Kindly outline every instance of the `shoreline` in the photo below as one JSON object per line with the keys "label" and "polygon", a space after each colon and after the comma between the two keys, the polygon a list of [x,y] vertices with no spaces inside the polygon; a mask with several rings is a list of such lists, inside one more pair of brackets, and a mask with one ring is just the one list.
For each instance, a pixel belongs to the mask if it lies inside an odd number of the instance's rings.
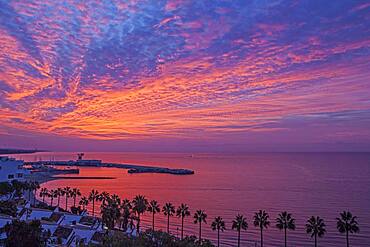
{"label": "shoreline", "polygon": [[31,154],[39,152],[46,152],[48,151],[42,150],[35,150],[19,149],[0,149],[0,155],[18,154]]}
{"label": "shoreline", "polygon": [[69,174],[77,174],[74,172],[69,172],[65,170],[55,170],[52,172],[48,172],[50,171],[44,172],[37,172],[31,173],[27,179],[27,180],[31,181],[35,181],[39,182],[40,185],[46,183],[50,181],[62,179],[84,180],[93,179],[98,179],[105,180],[116,179],[116,177],[112,177],[102,176],[103,177],[95,176],[88,176],[74,177],[64,176],[62,175]]}

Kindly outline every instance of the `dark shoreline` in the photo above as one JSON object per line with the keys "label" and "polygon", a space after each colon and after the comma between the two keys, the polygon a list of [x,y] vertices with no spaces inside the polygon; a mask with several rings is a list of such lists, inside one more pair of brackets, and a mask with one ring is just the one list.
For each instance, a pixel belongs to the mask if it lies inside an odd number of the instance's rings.
{"label": "dark shoreline", "polygon": [[91,176],[52,176],[53,179],[68,179],[81,180],[79,179],[83,180],[94,179],[104,180],[117,179],[114,177],[107,177]]}
{"label": "dark shoreline", "polygon": [[7,154],[30,154],[40,152],[47,152],[44,150],[32,150],[16,149],[0,149],[0,155]]}

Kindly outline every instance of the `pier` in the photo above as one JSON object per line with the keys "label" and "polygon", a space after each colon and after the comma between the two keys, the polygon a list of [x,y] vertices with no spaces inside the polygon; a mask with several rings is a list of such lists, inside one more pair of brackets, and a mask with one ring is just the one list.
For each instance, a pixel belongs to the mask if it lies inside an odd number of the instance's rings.
{"label": "pier", "polygon": [[137,165],[130,164],[108,163],[103,162],[99,160],[85,160],[79,159],[75,161],[74,160],[66,161],[43,161],[25,162],[25,164],[33,167],[44,166],[64,166],[87,167],[97,167],[116,168],[125,169],[129,171],[127,172],[131,174],[140,173],[159,173],[177,175],[190,175],[194,174],[194,170],[184,169],[171,168],[161,167],[156,167]]}

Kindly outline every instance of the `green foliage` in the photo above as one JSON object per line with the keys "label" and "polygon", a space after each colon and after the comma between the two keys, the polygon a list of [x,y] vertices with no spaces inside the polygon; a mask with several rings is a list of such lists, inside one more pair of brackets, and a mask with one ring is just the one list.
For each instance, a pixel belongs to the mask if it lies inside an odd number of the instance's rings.
{"label": "green foliage", "polygon": [[0,196],[7,195],[10,193],[12,193],[14,191],[13,187],[10,183],[6,182],[1,182],[0,185]]}
{"label": "green foliage", "polygon": [[15,217],[17,213],[17,206],[15,202],[13,201],[0,201],[0,214],[3,214]]}
{"label": "green foliage", "polygon": [[101,210],[102,220],[105,226],[109,229],[114,229],[115,225],[116,222],[120,219],[121,215],[120,209],[121,203],[121,202],[120,198],[116,195],[109,196],[108,194],[108,196],[105,200],[107,201],[105,203],[101,205]]}
{"label": "green foliage", "polygon": [[37,247],[46,246],[46,239],[51,236],[47,232],[43,232],[42,230],[40,221],[36,220],[32,221],[28,223],[24,221],[14,220],[13,219],[12,223],[5,225],[4,230],[7,236],[5,242],[5,246],[14,247],[12,246],[23,247]]}
{"label": "green foliage", "polygon": [[107,234],[103,242],[103,246],[110,247],[215,247],[209,240],[202,240],[200,243],[197,238],[194,236],[187,237],[181,240],[167,233],[160,231],[156,231],[148,230],[136,238],[129,237],[121,232],[115,232],[111,234]]}

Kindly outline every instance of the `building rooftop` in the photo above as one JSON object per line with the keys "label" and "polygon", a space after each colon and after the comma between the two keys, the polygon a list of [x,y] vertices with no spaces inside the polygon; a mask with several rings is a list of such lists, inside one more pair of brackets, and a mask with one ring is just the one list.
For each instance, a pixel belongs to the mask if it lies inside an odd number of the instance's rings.
{"label": "building rooftop", "polygon": [[61,238],[64,239],[68,239],[73,232],[73,229],[62,226],[58,226],[54,233],[53,232],[53,237]]}

